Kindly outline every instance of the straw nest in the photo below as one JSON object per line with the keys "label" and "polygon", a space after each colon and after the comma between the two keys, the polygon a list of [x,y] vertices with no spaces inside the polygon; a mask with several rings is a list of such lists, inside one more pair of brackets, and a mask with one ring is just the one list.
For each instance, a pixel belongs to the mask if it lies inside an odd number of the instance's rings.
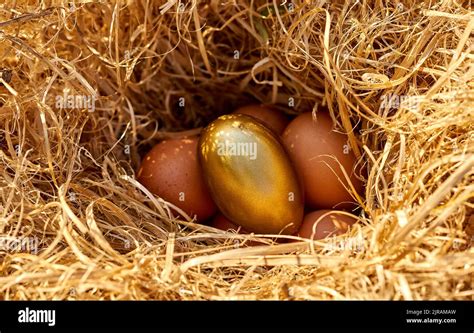
{"label": "straw nest", "polygon": [[[0,144],[0,232],[1,236],[0,293],[2,299],[473,299],[474,241],[473,195],[474,191],[474,45],[472,36],[474,20],[469,1],[290,1],[122,1],[110,4],[50,1],[34,7],[26,0],[0,5]],[[177,208],[150,194],[134,178],[142,155],[160,139],[195,133],[216,116],[253,101],[276,104],[284,113],[295,114],[327,107],[339,130],[348,134],[348,143],[365,168],[365,192],[357,197],[361,208],[353,213],[360,221],[347,235],[316,242],[275,243],[269,235],[238,235],[177,218]],[[257,237],[268,246],[244,246]]]}

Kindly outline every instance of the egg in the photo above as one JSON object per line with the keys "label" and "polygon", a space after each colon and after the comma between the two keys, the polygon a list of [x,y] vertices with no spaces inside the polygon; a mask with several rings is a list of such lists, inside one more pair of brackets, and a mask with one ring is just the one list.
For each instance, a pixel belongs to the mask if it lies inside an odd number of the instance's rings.
{"label": "egg", "polygon": [[342,209],[353,207],[353,200],[350,193],[345,189],[344,185],[349,186],[340,167],[340,163],[348,175],[357,192],[362,192],[362,184],[354,175],[354,170],[356,163],[356,159],[349,146],[347,136],[333,130],[333,122],[330,116],[324,112],[318,112],[317,118],[313,119],[312,114],[308,112],[300,115],[293,120],[284,131],[282,138],[285,147],[303,184],[306,205],[314,209],[323,208],[338,208]]}
{"label": "egg", "polygon": [[340,235],[348,231],[349,226],[355,223],[356,219],[342,213],[342,211],[318,210],[305,215],[303,222],[297,234],[299,237],[317,240],[322,239],[327,237]]}
{"label": "egg", "polygon": [[269,106],[261,104],[253,104],[238,108],[233,114],[243,114],[251,116],[259,120],[266,126],[272,130],[278,135],[281,135],[289,122],[289,119],[281,112]]}
{"label": "egg", "polygon": [[215,228],[220,229],[226,231],[232,230],[235,231],[239,231],[239,233],[246,234],[248,233],[243,228],[227,219],[224,215],[220,214],[217,214],[213,219],[210,225]]}
{"label": "egg", "polygon": [[190,216],[196,215],[198,221],[203,221],[213,215],[216,211],[216,207],[207,188],[202,175],[202,170],[198,161],[197,154],[198,138],[193,138],[175,139],[162,141],[153,147],[144,158],[136,178],[149,190],[156,195],[180,208]]}
{"label": "egg", "polygon": [[292,234],[297,230],[303,218],[304,208],[302,194],[295,171],[282,145],[274,133],[252,117],[245,115],[235,114],[221,116],[206,127],[202,132],[199,143],[198,155],[210,193],[221,212],[230,220],[240,225],[250,232],[265,234]]}

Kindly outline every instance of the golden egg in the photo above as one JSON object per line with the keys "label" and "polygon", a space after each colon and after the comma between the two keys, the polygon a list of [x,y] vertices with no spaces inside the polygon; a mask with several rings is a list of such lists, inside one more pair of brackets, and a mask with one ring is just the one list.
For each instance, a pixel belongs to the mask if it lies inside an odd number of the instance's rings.
{"label": "golden egg", "polygon": [[258,121],[251,117],[239,114],[223,115],[204,129],[199,142],[198,153],[204,176],[212,197],[223,214],[229,219],[251,232],[270,234],[291,234],[298,230],[303,218],[304,209],[303,199],[296,174],[290,161],[278,139],[273,133]]}

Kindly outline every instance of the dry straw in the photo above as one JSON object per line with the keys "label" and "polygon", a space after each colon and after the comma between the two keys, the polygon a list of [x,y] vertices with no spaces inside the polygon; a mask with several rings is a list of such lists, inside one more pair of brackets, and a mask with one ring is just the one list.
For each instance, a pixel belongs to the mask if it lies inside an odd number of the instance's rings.
{"label": "dry straw", "polygon": [[[32,6],[30,1],[13,1],[0,4],[0,245],[0,298],[11,299],[473,299],[474,244],[474,69],[473,16],[471,1],[373,1],[256,1],[128,1],[92,3],[46,0]],[[150,194],[133,178],[142,154],[162,138],[196,133],[212,118],[252,101],[273,103],[290,115],[327,106],[340,132],[348,133],[348,142],[366,172],[366,192],[356,197],[362,209],[352,212],[360,221],[349,234],[317,242],[275,243],[271,236],[232,234],[177,218],[179,209]],[[256,237],[271,246],[243,246]]]}

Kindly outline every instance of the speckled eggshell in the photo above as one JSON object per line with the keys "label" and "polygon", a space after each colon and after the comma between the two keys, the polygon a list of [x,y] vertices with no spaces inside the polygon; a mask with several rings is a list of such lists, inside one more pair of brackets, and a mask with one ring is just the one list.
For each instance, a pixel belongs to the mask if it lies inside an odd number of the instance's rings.
{"label": "speckled eggshell", "polygon": [[305,200],[306,205],[313,209],[342,209],[354,207],[354,200],[343,184],[349,186],[340,167],[340,164],[349,176],[352,183],[359,194],[362,190],[362,183],[354,176],[354,170],[356,163],[356,159],[348,144],[348,137],[333,130],[333,121],[326,112],[318,112],[316,120],[312,118],[312,113],[308,112],[300,115],[293,120],[285,130],[282,136],[282,140],[304,188]]}
{"label": "speckled eggshell", "polygon": [[198,222],[203,221],[213,215],[216,211],[216,207],[208,191],[203,178],[201,168],[197,158],[197,138],[186,138],[184,139],[175,139],[162,141],[153,147],[143,160],[137,176],[139,182],[143,184],[146,188],[156,195],[180,208],[191,216],[196,215]]}

